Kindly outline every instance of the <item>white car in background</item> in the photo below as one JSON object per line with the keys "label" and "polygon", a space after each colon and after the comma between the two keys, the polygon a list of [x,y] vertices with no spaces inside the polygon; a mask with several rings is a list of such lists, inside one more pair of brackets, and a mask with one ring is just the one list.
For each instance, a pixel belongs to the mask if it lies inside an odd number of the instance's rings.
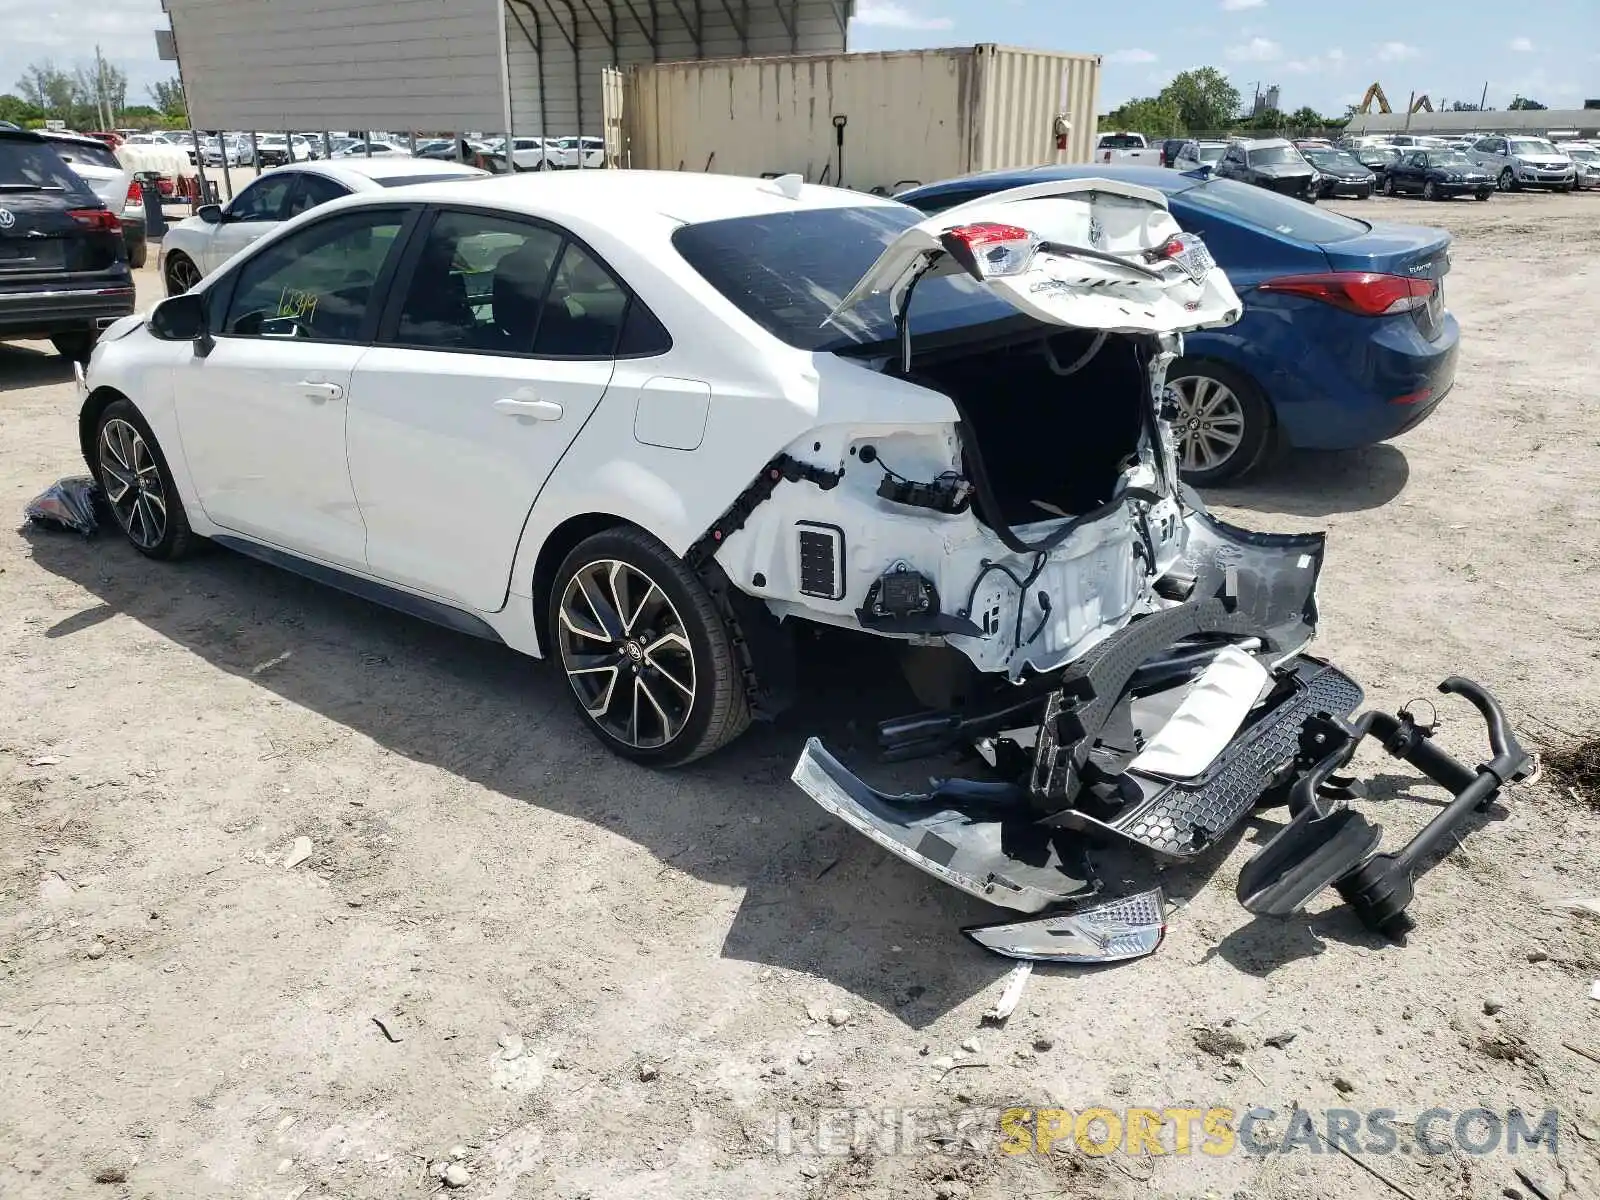
{"label": "white car in background", "polygon": [[368,152],[368,143],[357,139],[343,146],[334,145],[333,157],[337,159],[357,157],[388,158],[413,158],[411,151],[404,145],[389,141],[375,140],[370,143],[370,156]]}
{"label": "white car in background", "polygon": [[143,268],[147,259],[146,215],[141,184],[135,181],[133,171],[119,159],[118,154],[96,139],[79,135],[45,131],[41,134],[58,156],[87,184],[109,211],[118,214],[127,248],[129,265],[135,269]]}
{"label": "white car in background", "polygon": [[1174,161],[1174,168],[1180,172],[1188,172],[1213,169],[1227,151],[1228,143],[1222,141],[1200,140],[1191,139],[1183,144]]}
{"label": "white car in background", "polygon": [[286,221],[323,204],[360,192],[382,191],[415,183],[486,175],[484,171],[457,162],[406,158],[346,158],[273,169],[256,178],[225,206],[208,205],[169,228],[161,244],[159,268],[169,296],[188,291],[228,259]]}
{"label": "white car in background", "polygon": [[1565,154],[1572,160],[1575,170],[1575,186],[1581,190],[1600,189],[1600,148],[1591,142],[1580,141],[1556,142],[1556,148]]}
{"label": "white car in background", "polygon": [[[582,167],[587,169],[602,168],[605,164],[604,140],[600,137],[584,136],[585,137],[569,136],[550,140],[546,143],[553,166],[569,169]],[[520,154],[517,159],[519,167],[523,166]]]}

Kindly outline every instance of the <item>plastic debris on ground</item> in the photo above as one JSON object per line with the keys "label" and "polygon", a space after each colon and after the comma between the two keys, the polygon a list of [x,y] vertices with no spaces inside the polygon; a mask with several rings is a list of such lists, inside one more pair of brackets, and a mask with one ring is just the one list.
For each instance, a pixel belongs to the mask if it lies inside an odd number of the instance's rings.
{"label": "plastic debris on ground", "polygon": [[28,521],[45,526],[70,530],[88,537],[96,533],[98,529],[96,506],[101,497],[100,489],[93,478],[85,476],[75,476],[60,479],[26,505],[25,516]]}

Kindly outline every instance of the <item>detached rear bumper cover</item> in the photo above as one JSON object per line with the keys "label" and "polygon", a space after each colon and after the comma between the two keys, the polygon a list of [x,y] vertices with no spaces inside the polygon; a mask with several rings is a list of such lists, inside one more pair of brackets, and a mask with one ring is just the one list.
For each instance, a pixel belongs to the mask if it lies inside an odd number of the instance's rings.
{"label": "detached rear bumper cover", "polygon": [[[907,862],[1001,908],[1049,916],[974,940],[1013,956],[1096,962],[1150,952],[1159,940],[1159,922],[1145,922],[1138,937],[1111,937],[1083,903],[1101,889],[1086,860],[1089,839],[1122,841],[1167,858],[1191,858],[1213,847],[1271,792],[1289,797],[1291,821],[1246,865],[1238,898],[1252,913],[1291,915],[1332,884],[1370,927],[1397,937],[1411,925],[1404,912],[1427,850],[1533,768],[1492,695],[1468,680],[1451,677],[1439,689],[1464,696],[1484,715],[1495,758],[1474,770],[1441,751],[1408,713],[1352,715],[1362,700],[1361,687],[1333,666],[1298,653],[1316,625],[1315,586],[1322,559],[1321,536],[1255,535],[1192,512],[1185,561],[1194,581],[1188,601],[1138,620],[1062,672],[1060,687],[1045,699],[1027,770],[1008,782],[943,781],[926,794],[892,795],[868,787],[812,738],[796,765],[793,780],[823,807]],[[1454,793],[1455,800],[1399,855],[1375,854],[1383,832],[1347,806],[1355,789],[1333,776],[1368,735]],[[1223,748],[1208,762],[1142,753],[1166,721],[1202,722],[1208,705],[1230,726],[1189,740]],[[1176,644],[1203,649],[1189,678],[1156,680],[1145,664],[1170,660]],[[1240,647],[1253,647],[1262,688],[1241,718],[1238,702]],[[1178,779],[1151,768],[1175,762],[1195,773]],[[1232,692],[1208,676],[1230,676]]]}

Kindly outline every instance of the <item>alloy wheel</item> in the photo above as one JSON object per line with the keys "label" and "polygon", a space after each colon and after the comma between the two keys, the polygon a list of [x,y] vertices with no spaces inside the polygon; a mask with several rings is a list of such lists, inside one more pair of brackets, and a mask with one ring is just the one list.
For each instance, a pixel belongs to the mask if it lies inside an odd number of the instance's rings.
{"label": "alloy wheel", "polygon": [[1202,375],[1167,381],[1177,400],[1178,416],[1173,426],[1180,439],[1181,469],[1185,471],[1211,471],[1226,463],[1238,450],[1244,439],[1245,415],[1243,406],[1234,391],[1219,380]]}
{"label": "alloy wheel", "polygon": [[602,559],[584,565],[569,579],[560,601],[558,643],[564,671],[586,712],[605,733],[636,750],[663,747],[679,736],[690,718],[696,695],[696,663],[689,635],[680,615],[663,589],[640,568],[616,559]]}
{"label": "alloy wheel", "polygon": [[167,265],[169,294],[176,295],[188,292],[201,281],[202,276],[195,264],[185,256],[180,254],[174,256]]}
{"label": "alloy wheel", "polygon": [[1512,169],[1507,167],[1500,174],[1498,178],[1498,186],[1501,191],[1511,191],[1514,183],[1514,175]]}
{"label": "alloy wheel", "polygon": [[126,420],[114,418],[105,423],[100,432],[99,457],[102,484],[108,502],[126,534],[140,550],[151,550],[160,544],[167,530],[168,507],[160,472],[150,448],[138,430]]}

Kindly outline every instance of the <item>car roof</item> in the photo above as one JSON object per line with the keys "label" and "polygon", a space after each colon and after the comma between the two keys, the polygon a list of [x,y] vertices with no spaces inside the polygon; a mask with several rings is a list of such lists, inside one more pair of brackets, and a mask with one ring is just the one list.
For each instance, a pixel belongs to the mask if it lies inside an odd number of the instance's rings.
{"label": "car roof", "polygon": [[1238,138],[1233,140],[1246,150],[1250,150],[1275,147],[1287,147],[1292,144],[1285,138]]}
{"label": "car roof", "polygon": [[904,191],[899,196],[934,194],[976,182],[991,184],[997,190],[1047,181],[1098,178],[1141,185],[1158,190],[1169,197],[1205,182],[1187,173],[1152,166],[1095,164],[1061,165],[1050,164],[1026,168],[1012,168],[972,174]]}
{"label": "car roof", "polygon": [[325,176],[348,186],[365,189],[388,180],[414,175],[435,178],[441,175],[482,176],[485,172],[469,165],[445,160],[421,160],[409,157],[389,158],[369,158],[359,156],[330,161],[299,162],[287,169]]}
{"label": "car roof", "polygon": [[557,172],[528,172],[482,178],[467,189],[455,183],[427,183],[393,190],[388,195],[444,203],[459,202],[466,198],[511,211],[521,210],[558,219],[619,226],[640,213],[653,212],[674,223],[685,224],[806,209],[841,207],[896,206],[897,201],[865,193],[814,185],[801,185],[795,198],[785,195],[774,180],[691,172],[594,169]]}
{"label": "car roof", "polygon": [[45,139],[37,133],[12,127],[8,128],[0,127],[0,138],[15,141],[27,141],[40,144],[44,143]]}

